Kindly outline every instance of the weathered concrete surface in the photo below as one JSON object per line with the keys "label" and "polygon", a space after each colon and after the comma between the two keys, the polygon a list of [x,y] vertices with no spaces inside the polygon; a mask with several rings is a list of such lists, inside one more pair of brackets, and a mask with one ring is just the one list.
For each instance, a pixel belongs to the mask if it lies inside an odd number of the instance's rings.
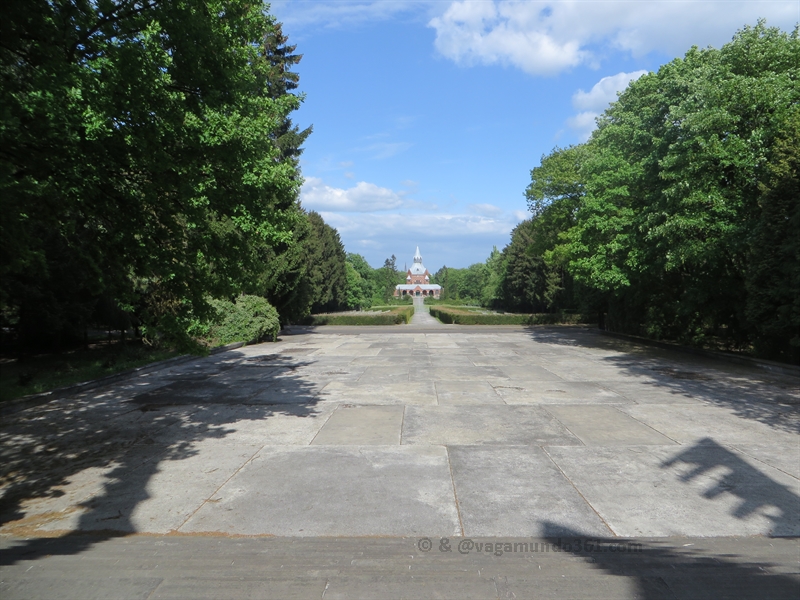
{"label": "weathered concrete surface", "polygon": [[676,442],[616,409],[612,406],[569,406],[549,405],[546,410],[555,416],[572,434],[576,436],[587,446],[625,446],[648,445],[670,445]]}
{"label": "weathered concrete surface", "polygon": [[[0,424],[0,535],[8,539],[5,556],[16,564],[51,537],[82,531],[107,536],[114,534],[330,536],[537,536],[572,535],[649,537],[664,536],[800,536],[800,380],[751,368],[605,338],[579,328],[408,327],[326,329],[187,362],[10,415]],[[291,578],[272,573],[275,595],[366,597],[383,588],[386,595],[506,597],[541,583],[565,595],[581,596],[587,581],[598,595],[691,595],[690,580],[620,577],[614,566],[601,577],[581,567],[575,588],[558,584],[569,560],[554,580],[526,570],[487,573],[472,581],[464,574],[476,564],[452,563],[429,576],[444,592],[402,575],[382,576],[399,565],[395,557],[364,570],[337,570],[320,589],[321,571],[294,571]],[[97,576],[81,596],[191,595],[183,585],[144,569],[137,573],[121,570],[116,587]],[[16,572],[0,584],[3,597],[59,595],[55,574],[37,579]],[[715,591],[734,590],[754,569],[735,566],[727,589],[711,574]],[[263,595],[263,579],[239,586],[237,595]],[[792,550],[796,567],[797,542],[790,539],[779,547]],[[207,595],[228,593],[209,583]]]}
{"label": "weathered concrete surface", "polygon": [[65,598],[227,599],[256,598],[318,598],[523,599],[562,598],[599,599],[719,599],[762,598],[796,600],[799,584],[796,540],[761,538],[673,538],[625,540],[621,538],[556,536],[545,538],[474,538],[472,551],[459,553],[464,538],[449,537],[440,551],[441,538],[431,538],[431,550],[422,552],[418,538],[311,538],[307,537],[247,538],[188,536],[135,536],[108,539],[82,536],[31,541],[0,539],[0,594],[5,600]]}
{"label": "weathered concrete surface", "polygon": [[460,534],[456,508],[453,502],[446,450],[442,447],[352,446],[306,447],[266,447],[213,494],[178,531],[183,532],[218,532],[249,535],[289,535],[326,536],[349,535],[425,535],[432,531],[446,535]]}
{"label": "weathered concrete surface", "polygon": [[340,407],[328,420],[312,441],[315,445],[399,445],[400,441],[403,418],[403,406],[354,406],[352,407]]}

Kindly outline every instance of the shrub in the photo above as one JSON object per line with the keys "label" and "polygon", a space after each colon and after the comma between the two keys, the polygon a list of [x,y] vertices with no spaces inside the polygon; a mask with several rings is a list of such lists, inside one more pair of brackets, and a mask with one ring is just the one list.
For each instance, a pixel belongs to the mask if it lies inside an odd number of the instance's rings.
{"label": "shrub", "polygon": [[432,306],[429,313],[442,322],[449,324],[476,325],[529,325],[552,324],[573,324],[588,322],[582,315],[561,313],[517,314],[483,314],[457,308],[438,306]]}
{"label": "shrub", "polygon": [[411,322],[410,321],[414,313],[414,306],[401,306],[379,314],[329,314],[311,315],[305,322],[305,324],[316,325],[392,325]]}
{"label": "shrub", "polygon": [[279,317],[277,311],[265,298],[249,295],[242,295],[236,299],[235,303],[225,300],[212,300],[211,303],[217,313],[217,321],[210,329],[209,334],[217,343],[226,344],[239,341],[249,342],[254,341],[258,342],[268,340],[275,341],[280,329]]}

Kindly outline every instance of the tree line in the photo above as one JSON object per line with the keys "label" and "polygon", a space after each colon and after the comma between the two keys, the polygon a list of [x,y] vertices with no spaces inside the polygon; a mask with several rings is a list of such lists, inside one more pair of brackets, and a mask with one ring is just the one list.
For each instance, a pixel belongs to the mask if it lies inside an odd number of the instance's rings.
{"label": "tree line", "polygon": [[303,99],[296,93],[299,77],[293,70],[301,58],[263,4],[246,0],[105,0],[97,3],[72,0],[11,0],[0,23],[0,284],[0,326],[28,350],[53,349],[80,342],[89,327],[137,328],[149,341],[191,346],[192,334],[220,317],[215,299],[233,299],[244,294],[264,298],[277,309],[281,322],[297,321],[310,312],[366,305],[376,296],[375,275],[354,256],[348,261],[338,233],[316,213],[305,211],[299,201],[300,174],[297,159],[312,128],[300,129],[290,118]]}
{"label": "tree line", "polygon": [[509,245],[501,252],[494,251],[485,264],[436,273],[451,297],[467,296],[487,305],[523,312],[573,309],[595,314],[607,329],[694,344],[749,349],[759,356],[800,363],[800,37],[796,28],[791,34],[760,24],[742,29],[723,48],[697,48],[631,83],[598,120],[598,126],[586,143],[553,150],[532,172],[526,195],[532,217],[514,228]]}

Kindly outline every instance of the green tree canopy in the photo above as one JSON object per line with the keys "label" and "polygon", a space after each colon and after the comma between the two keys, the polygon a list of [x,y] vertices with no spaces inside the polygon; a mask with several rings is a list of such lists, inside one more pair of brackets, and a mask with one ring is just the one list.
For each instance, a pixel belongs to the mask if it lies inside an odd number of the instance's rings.
{"label": "green tree canopy", "polygon": [[25,339],[84,327],[100,298],[107,297],[161,332],[185,330],[187,319],[210,312],[205,297],[237,294],[258,269],[259,247],[276,258],[292,250],[303,215],[297,200],[300,181],[295,163],[300,143],[307,133],[292,127],[289,117],[301,100],[289,92],[295,80],[286,68],[297,61],[275,21],[260,4],[241,0],[183,0],[172,2],[110,0],[88,3],[75,0],[14,0],[6,5],[0,27],[1,120],[0,137],[0,300],[5,318],[17,322]]}

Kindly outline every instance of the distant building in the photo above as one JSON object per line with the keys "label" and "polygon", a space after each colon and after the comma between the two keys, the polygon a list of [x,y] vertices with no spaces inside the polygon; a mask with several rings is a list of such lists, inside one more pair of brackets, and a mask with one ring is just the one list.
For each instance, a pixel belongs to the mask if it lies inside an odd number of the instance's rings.
{"label": "distant building", "polygon": [[407,272],[406,283],[397,285],[394,294],[395,297],[408,296],[431,296],[438,299],[442,289],[440,285],[430,283],[430,274],[422,263],[422,258],[420,254],[419,247],[417,247],[412,266]]}

